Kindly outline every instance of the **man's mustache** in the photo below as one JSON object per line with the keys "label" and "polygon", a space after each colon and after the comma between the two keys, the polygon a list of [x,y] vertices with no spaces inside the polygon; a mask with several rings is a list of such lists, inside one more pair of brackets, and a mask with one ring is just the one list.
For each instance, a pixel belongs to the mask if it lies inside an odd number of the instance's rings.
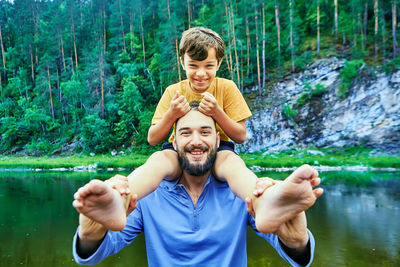
{"label": "man's mustache", "polygon": [[206,152],[210,149],[208,147],[203,145],[198,146],[194,146],[192,145],[184,148],[184,152],[190,152],[195,149],[199,149],[205,152]]}

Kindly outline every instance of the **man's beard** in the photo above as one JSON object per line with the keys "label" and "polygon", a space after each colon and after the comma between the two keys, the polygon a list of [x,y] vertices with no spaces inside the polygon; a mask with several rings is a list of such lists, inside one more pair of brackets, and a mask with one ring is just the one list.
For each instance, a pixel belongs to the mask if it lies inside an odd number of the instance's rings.
{"label": "man's beard", "polygon": [[205,146],[195,147],[199,148],[205,152],[209,151],[209,153],[206,160],[203,164],[192,164],[188,159],[185,153],[185,152],[189,152],[195,148],[192,146],[183,149],[183,152],[182,150],[178,150],[178,160],[180,165],[182,169],[188,173],[189,175],[196,176],[201,176],[207,173],[212,167],[215,161],[217,153],[216,148],[217,147],[213,147],[212,150]]}

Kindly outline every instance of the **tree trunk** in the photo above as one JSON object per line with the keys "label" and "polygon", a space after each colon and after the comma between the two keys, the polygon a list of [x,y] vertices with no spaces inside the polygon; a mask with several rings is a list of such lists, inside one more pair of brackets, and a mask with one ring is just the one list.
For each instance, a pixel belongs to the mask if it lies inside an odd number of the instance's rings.
{"label": "tree trunk", "polygon": [[362,45],[362,49],[365,50],[367,45],[367,31],[368,13],[368,2],[365,2],[364,9],[364,15],[363,28]]}
{"label": "tree trunk", "polygon": [[231,33],[230,29],[231,29],[230,25],[230,21],[228,9],[227,5],[225,5],[226,16],[225,14],[225,16],[229,25],[227,33],[228,35],[228,45],[229,49],[227,49],[227,65],[229,73],[230,73],[231,79],[233,79],[233,64],[231,48],[231,42],[232,38],[231,37]]}
{"label": "tree trunk", "polygon": [[32,46],[30,43],[29,46],[30,57],[31,63],[31,78],[33,86],[34,89],[35,86],[35,80],[34,65],[33,54],[32,50]]}
{"label": "tree trunk", "polygon": [[175,39],[176,52],[177,66],[178,69],[179,81],[183,80],[181,78],[180,62],[179,57],[178,41],[179,40]]}
{"label": "tree trunk", "polygon": [[262,92],[261,85],[260,69],[259,54],[259,44],[258,27],[258,13],[256,7],[255,8],[255,19],[256,37],[256,53],[257,65],[258,89],[258,93],[260,96]]}
{"label": "tree trunk", "polygon": [[101,52],[100,57],[99,65],[100,69],[100,73],[101,89],[101,113],[103,119],[105,117],[105,113],[104,96],[104,80],[103,57],[103,52]]}
{"label": "tree trunk", "polygon": [[106,30],[106,17],[105,10],[103,10],[103,40],[104,54],[105,56],[106,50],[107,39]]}
{"label": "tree trunk", "polygon": [[335,12],[334,18],[335,22],[333,23],[335,23],[334,28],[335,26],[335,36],[337,39],[338,35],[338,0],[334,0]]}
{"label": "tree trunk", "polygon": [[397,5],[396,0],[393,0],[392,5],[392,36],[393,54],[393,58],[396,58],[397,56],[397,40],[396,36],[397,18],[397,10],[396,12]]}
{"label": "tree trunk", "polygon": [[275,21],[277,30],[278,54],[278,71],[279,77],[281,74],[281,49],[280,32],[280,27],[279,10],[279,1],[277,0],[275,2]]}
{"label": "tree trunk", "polygon": [[77,53],[76,42],[75,29],[74,22],[72,22],[72,26],[73,42],[74,48],[75,64],[76,69],[78,72],[78,58]]}
{"label": "tree trunk", "polygon": [[379,25],[378,14],[378,0],[374,0],[374,54],[376,61],[378,57],[378,41],[377,43],[378,35],[378,29]]}
{"label": "tree trunk", "polygon": [[251,45],[250,40],[250,36],[249,25],[248,16],[246,12],[245,24],[246,22],[246,36],[247,54],[247,62],[246,77],[249,78],[250,70],[250,47]]}
{"label": "tree trunk", "polygon": [[381,28],[382,44],[382,57],[385,58],[386,56],[386,50],[385,46],[386,42],[386,37],[385,20],[385,16],[384,11],[382,6],[381,11],[381,20],[380,24]]}
{"label": "tree trunk", "polygon": [[122,1],[118,0],[119,10],[120,15],[121,31],[122,35],[123,47],[125,53],[126,51],[125,34],[124,31],[124,25],[121,6],[121,2]]}
{"label": "tree trunk", "polygon": [[187,0],[187,4],[188,16],[188,28],[192,27],[191,26],[191,11],[190,4],[190,0]]}
{"label": "tree trunk", "polygon": [[263,2],[262,7],[262,36],[263,34],[262,43],[262,88],[265,89],[266,78],[266,74],[265,49],[266,41],[265,22],[265,7]]}
{"label": "tree trunk", "polygon": [[61,48],[62,59],[63,65],[63,71],[67,70],[66,69],[65,57],[64,52],[63,42],[63,38],[62,33],[60,34]]}
{"label": "tree trunk", "polygon": [[240,90],[241,92],[242,90],[240,82],[240,69],[239,60],[237,52],[237,47],[235,30],[234,21],[233,7],[231,5],[230,17],[231,25],[231,29],[233,37],[233,41],[235,57],[236,67],[237,80],[237,84]]}
{"label": "tree trunk", "polygon": [[320,7],[319,0],[317,0],[317,54],[319,57],[320,53]]}
{"label": "tree trunk", "polygon": [[[5,51],[2,37],[1,24],[0,26],[0,41],[2,57],[3,72],[0,71],[0,86],[2,89],[2,76],[4,72],[4,76],[6,72],[6,68]],[[1,92],[1,97],[2,95],[2,90]]]}
{"label": "tree trunk", "polygon": [[294,52],[293,35],[293,0],[290,0],[289,5],[290,11],[289,9],[290,14],[290,18],[289,16],[290,22],[290,42],[291,60],[291,71],[294,72],[295,72]]}
{"label": "tree trunk", "polygon": [[50,103],[52,116],[53,123],[55,118],[54,112],[53,101],[52,96],[51,85],[50,78],[49,69],[49,65],[47,65],[48,82],[49,92]]}
{"label": "tree trunk", "polygon": [[140,7],[140,18],[141,30],[142,46],[143,52],[143,56],[144,66],[146,66],[145,48],[144,35],[143,24],[142,11]]}

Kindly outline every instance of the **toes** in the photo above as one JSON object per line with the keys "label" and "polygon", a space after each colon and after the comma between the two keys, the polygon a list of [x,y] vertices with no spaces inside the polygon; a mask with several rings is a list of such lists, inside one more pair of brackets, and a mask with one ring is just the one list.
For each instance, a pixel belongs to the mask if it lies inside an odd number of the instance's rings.
{"label": "toes", "polygon": [[322,180],[318,177],[311,180],[311,186],[314,187],[319,185],[321,181]]}
{"label": "toes", "polygon": [[317,188],[313,190],[314,196],[318,198],[319,197],[323,194],[323,189],[321,188]]}

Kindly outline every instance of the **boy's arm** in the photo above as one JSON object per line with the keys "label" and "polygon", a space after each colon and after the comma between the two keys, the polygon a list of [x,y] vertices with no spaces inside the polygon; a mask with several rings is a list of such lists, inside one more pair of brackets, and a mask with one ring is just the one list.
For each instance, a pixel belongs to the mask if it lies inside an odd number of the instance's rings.
{"label": "boy's arm", "polygon": [[149,128],[148,135],[148,143],[153,146],[158,144],[167,136],[169,132],[176,120],[184,115],[190,111],[189,104],[186,99],[184,95],[179,95],[178,90],[175,95],[171,101],[170,107],[159,122],[153,125]]}
{"label": "boy's arm", "polygon": [[201,102],[199,107],[199,111],[200,111],[206,115],[213,117],[214,119],[227,135],[234,141],[239,144],[243,143],[246,139],[246,130],[245,119],[237,122],[231,119],[218,104],[215,98],[211,93],[205,92],[203,94],[203,98]]}

